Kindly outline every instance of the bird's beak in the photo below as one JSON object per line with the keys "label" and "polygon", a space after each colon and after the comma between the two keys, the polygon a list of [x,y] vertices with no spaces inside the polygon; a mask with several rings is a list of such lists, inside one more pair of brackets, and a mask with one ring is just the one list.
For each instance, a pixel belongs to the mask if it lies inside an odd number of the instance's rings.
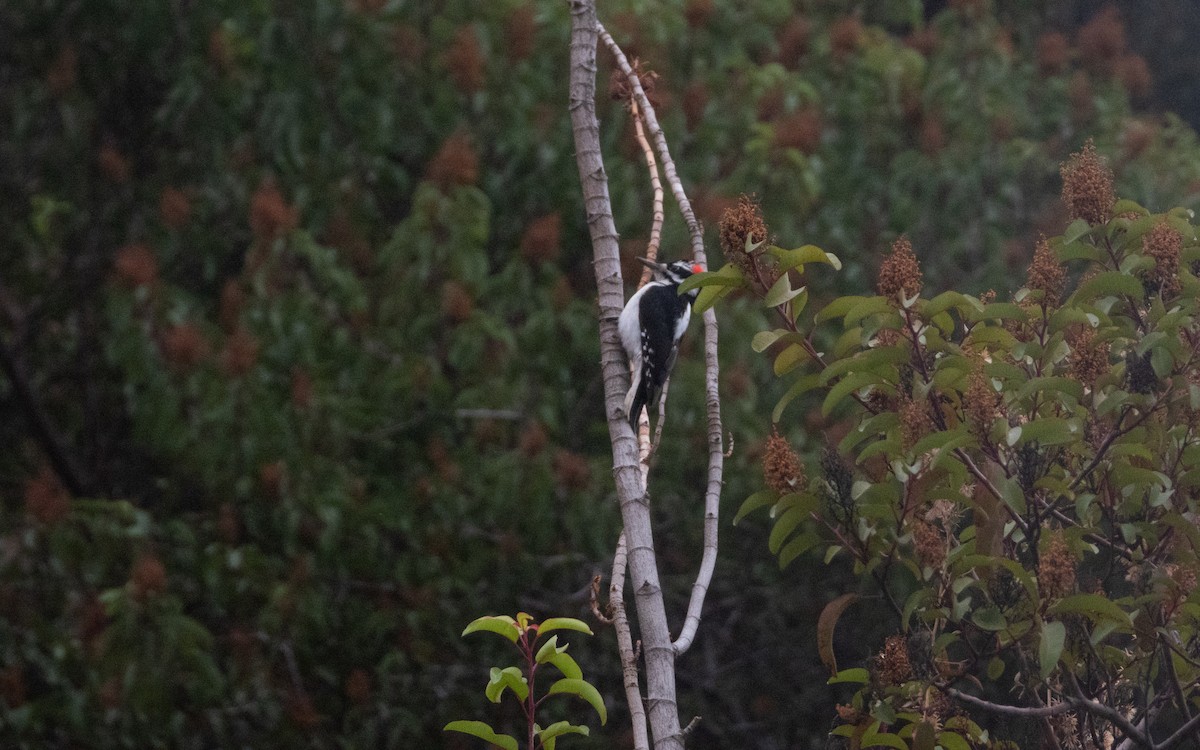
{"label": "bird's beak", "polygon": [[667,267],[663,264],[655,262],[643,257],[636,257],[639,262],[655,271],[664,272]]}

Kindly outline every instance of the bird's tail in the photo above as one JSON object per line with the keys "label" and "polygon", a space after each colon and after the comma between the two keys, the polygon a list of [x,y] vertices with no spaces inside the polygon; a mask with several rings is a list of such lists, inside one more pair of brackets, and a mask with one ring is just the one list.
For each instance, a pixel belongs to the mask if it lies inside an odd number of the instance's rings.
{"label": "bird's tail", "polygon": [[632,431],[636,434],[637,430],[637,423],[645,403],[645,393],[644,380],[640,372],[635,371],[634,378],[625,398],[625,410]]}

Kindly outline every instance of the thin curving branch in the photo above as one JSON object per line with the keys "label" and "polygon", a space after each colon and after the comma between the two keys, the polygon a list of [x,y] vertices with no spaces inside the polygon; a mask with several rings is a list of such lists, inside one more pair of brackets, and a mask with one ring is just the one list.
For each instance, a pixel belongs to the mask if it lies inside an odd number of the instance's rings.
{"label": "thin curving branch", "polygon": [[623,682],[631,717],[634,750],[647,750],[650,748],[645,707],[641,696],[637,660],[623,597],[623,590],[627,568],[627,556],[625,532],[621,531],[614,556],[610,583],[609,604],[617,637],[622,666]]}
{"label": "thin curving branch", "polygon": [[602,373],[606,411],[613,454],[613,472],[627,541],[628,563],[644,649],[647,695],[647,714],[656,750],[682,750],[676,695],[674,669],[675,653],[672,647],[655,555],[649,507],[639,466],[637,440],[627,423],[622,404],[629,380],[617,326],[623,298],[618,242],[601,151],[595,105],[597,22],[593,0],[572,0],[569,108],[597,282]]}
{"label": "thin curving branch", "polygon": [[[646,138],[641,111],[636,100],[631,98],[629,105],[635,128],[635,137],[642,149],[653,191],[653,201],[652,224],[645,257],[651,261],[656,261],[661,240],[661,232],[664,221],[663,192],[657,163],[654,152]],[[652,272],[650,266],[644,266],[638,287],[643,286],[651,280]]]}
{"label": "thin curving branch", "polygon": [[[709,466],[705,496],[704,539],[701,566],[694,584],[683,628],[672,646],[676,654],[681,655],[690,648],[699,626],[704,600],[714,572],[717,554],[719,505],[723,473],[724,451],[719,395],[718,331],[715,313],[711,309],[704,312],[705,344],[707,437],[709,449]],[[615,58],[617,66],[629,80],[634,99],[639,105],[648,131],[656,146],[667,181],[688,227],[695,262],[707,268],[707,261],[703,244],[703,232],[684,190],[662,130],[638,77],[621,49],[598,21],[597,29],[601,39]]]}

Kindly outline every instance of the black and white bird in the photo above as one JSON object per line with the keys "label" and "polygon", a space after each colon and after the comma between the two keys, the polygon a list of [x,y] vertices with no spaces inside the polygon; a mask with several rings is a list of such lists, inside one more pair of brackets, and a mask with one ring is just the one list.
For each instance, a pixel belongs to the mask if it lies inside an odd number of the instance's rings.
{"label": "black and white bird", "polygon": [[688,277],[703,270],[701,266],[682,261],[662,264],[643,258],[637,259],[654,271],[654,278],[635,293],[628,301],[619,317],[618,325],[621,339],[630,363],[632,383],[625,400],[625,409],[632,429],[636,432],[637,422],[644,406],[657,402],[662,388],[669,376],[676,360],[678,345],[689,324],[692,304],[700,290],[693,289],[679,295],[678,287]]}

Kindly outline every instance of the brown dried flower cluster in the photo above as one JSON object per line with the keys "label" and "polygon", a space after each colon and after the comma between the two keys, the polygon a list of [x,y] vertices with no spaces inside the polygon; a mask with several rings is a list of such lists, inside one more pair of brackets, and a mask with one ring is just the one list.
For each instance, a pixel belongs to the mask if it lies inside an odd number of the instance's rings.
{"label": "brown dried flower cluster", "polygon": [[474,299],[465,285],[459,281],[451,279],[445,282],[442,287],[441,306],[443,315],[450,321],[454,323],[462,323],[470,317],[474,309]]}
{"label": "brown dried flower cluster", "polygon": [[1183,239],[1181,234],[1164,222],[1159,222],[1143,238],[1143,253],[1155,261],[1155,267],[1147,272],[1146,281],[1149,292],[1160,292],[1163,298],[1172,298],[1180,292],[1179,266]]}
{"label": "brown dried flower cluster", "polygon": [[185,191],[175,187],[167,186],[160,195],[159,208],[160,218],[167,227],[174,229],[180,229],[189,221],[191,214],[191,200]]}
{"label": "brown dried flower cluster", "polygon": [[912,524],[913,541],[915,553],[922,566],[935,570],[940,569],[946,559],[948,551],[947,538],[942,527],[938,524],[932,523],[924,519],[915,519]]}
{"label": "brown dried flower cluster", "polygon": [[131,243],[120,248],[116,255],[114,267],[118,278],[129,287],[136,287],[150,284],[156,279],[158,270],[157,260],[154,253],[147,245],[140,243]]}
{"label": "brown dried flower cluster", "polygon": [[779,62],[786,68],[790,70],[798,69],[804,56],[808,50],[812,27],[811,22],[804,15],[795,15],[776,33],[776,40],[779,48],[778,57]]}
{"label": "brown dried flower cluster", "polygon": [[799,458],[786,439],[774,431],[767,441],[763,462],[764,479],[767,486],[779,495],[791,493],[803,488],[807,483],[804,469]]}
{"label": "brown dried flower cluster", "polygon": [[1070,376],[1087,387],[1094,387],[1096,380],[1109,369],[1109,353],[1110,347],[1108,341],[1097,341],[1094,329],[1089,326],[1082,326],[1076,333],[1068,336],[1068,342],[1071,347],[1068,363]]}
{"label": "brown dried flower cluster", "polygon": [[963,394],[964,410],[971,432],[984,443],[998,412],[997,408],[998,394],[992,386],[989,378],[983,371],[982,362],[977,362],[967,377],[967,387]]}
{"label": "brown dried flower cluster", "polygon": [[560,250],[561,228],[561,216],[556,212],[536,218],[527,225],[520,241],[520,250],[523,258],[533,264],[551,263],[558,258]]}
{"label": "brown dried flower cluster", "polygon": [[1079,30],[1077,42],[1081,57],[1085,65],[1094,72],[1106,73],[1111,71],[1116,60],[1125,50],[1127,45],[1124,26],[1119,12],[1115,6],[1110,5],[1095,15]]}
{"label": "brown dried flower cluster", "polygon": [[186,322],[172,326],[163,332],[160,341],[160,345],[163,356],[172,369],[178,372],[185,372],[193,369],[202,363],[210,353],[209,343],[203,332],[196,323]]}
{"label": "brown dried flower cluster", "polygon": [[1059,74],[1064,71],[1069,61],[1070,49],[1068,41],[1064,35],[1058,32],[1047,32],[1038,37],[1036,44],[1036,60],[1039,73],[1044,76]]}
{"label": "brown dried flower cluster", "polygon": [[75,46],[69,42],[61,47],[47,71],[44,78],[47,86],[52,93],[60,96],[64,94],[76,84],[78,77],[78,53]]}
{"label": "brown dried flower cluster", "polygon": [[835,21],[830,27],[829,34],[831,49],[834,59],[841,60],[856,52],[864,36],[864,29],[861,20],[855,16],[843,16]]}
{"label": "brown dried flower cluster", "polygon": [[559,448],[553,455],[552,464],[555,477],[559,484],[567,490],[572,491],[580,491],[587,488],[591,479],[591,469],[586,458],[582,455],[568,450]]}
{"label": "brown dried flower cluster", "polygon": [[237,327],[241,312],[245,304],[245,293],[240,283],[235,279],[230,278],[224,283],[222,288],[218,310],[218,320],[221,327],[227,333],[231,332]]}
{"label": "brown dried flower cluster", "polygon": [[128,159],[113,145],[109,143],[102,146],[97,155],[97,163],[102,173],[110,180],[118,184],[127,182],[132,174],[132,167]]}
{"label": "brown dried flower cluster", "polygon": [[1153,77],[1148,62],[1140,55],[1132,53],[1121,56],[1115,63],[1114,75],[1133,100],[1145,99],[1153,91]]}
{"label": "brown dried flower cluster", "polygon": [[684,10],[684,16],[690,28],[704,28],[709,22],[715,10],[715,5],[714,0],[688,0],[685,5]]}
{"label": "brown dried flower cluster", "polygon": [[445,191],[452,187],[473,185],[478,181],[479,165],[479,158],[469,135],[464,131],[460,130],[449,136],[426,166],[425,179],[438,186],[441,190]]}
{"label": "brown dried flower cluster", "polygon": [[900,421],[901,441],[903,450],[908,451],[922,438],[929,434],[933,426],[925,408],[925,404],[920,401],[916,401],[907,396],[902,396],[897,410]]}
{"label": "brown dried flower cluster", "polygon": [[458,28],[455,32],[452,41],[446,51],[444,60],[452,82],[459,91],[465,94],[473,94],[483,89],[486,79],[485,57],[477,34],[473,26],[468,25]]}
{"label": "brown dried flower cluster", "polygon": [[1029,289],[1042,292],[1044,304],[1051,307],[1056,305],[1060,301],[1066,278],[1066,270],[1050,247],[1048,240],[1043,236],[1038,241],[1032,262],[1027,271],[1027,285]]}
{"label": "brown dried flower cluster", "polygon": [[517,62],[530,58],[535,50],[536,44],[537,23],[533,4],[529,3],[520,6],[510,12],[505,25],[505,37],[507,44],[506,52],[509,60],[513,62]]}
{"label": "brown dried flower cluster", "polygon": [[779,119],[774,123],[773,142],[777,148],[794,148],[807,155],[813,154],[820,146],[824,129],[823,119],[820,110],[814,107],[807,107]]}
{"label": "brown dried flower cluster", "polygon": [[898,686],[911,679],[912,671],[908,653],[907,638],[901,634],[896,634],[888,637],[885,641],[883,649],[876,655],[875,663],[878,679],[884,686]]}
{"label": "brown dried flower cluster", "polygon": [[739,197],[736,205],[725,210],[722,215],[719,225],[720,243],[726,258],[737,264],[745,270],[754,263],[747,251],[747,242],[751,244],[765,242],[767,235],[767,228],[758,205],[753,198],[744,194]]}
{"label": "brown dried flower cluster", "polygon": [[1063,180],[1062,199],[1072,219],[1084,219],[1090,224],[1101,224],[1107,221],[1116,199],[1113,184],[1113,174],[1096,151],[1093,141],[1089,139],[1080,152],[1072,154],[1067,163],[1060,165],[1060,173]]}
{"label": "brown dried flower cluster", "polygon": [[[656,72],[644,67],[642,61],[636,58],[631,61],[631,67],[636,76],[647,99],[656,110],[660,107],[661,102],[656,93],[656,86],[659,76]],[[619,69],[614,69],[610,78],[609,87],[609,95],[613,100],[622,102],[625,107],[629,108],[634,98],[634,89],[627,75]]]}
{"label": "brown dried flower cluster", "polygon": [[256,337],[245,328],[238,327],[227,337],[224,348],[221,354],[221,365],[226,374],[234,377],[243,375],[252,370],[257,363],[260,345]]}
{"label": "brown dried flower cluster", "polygon": [[259,185],[251,196],[250,207],[250,225],[255,238],[265,241],[270,241],[288,234],[298,226],[299,214],[296,208],[287,202],[273,179],[267,178]]}
{"label": "brown dried flower cluster", "polygon": [[1069,549],[1065,538],[1061,531],[1056,531],[1050,535],[1049,541],[1039,560],[1037,577],[1039,592],[1044,602],[1060,599],[1072,591],[1076,581],[1076,561]]}
{"label": "brown dried flower cluster", "polygon": [[883,261],[878,278],[877,287],[879,294],[892,302],[897,302],[901,294],[910,298],[916,296],[922,289],[922,275],[918,261],[913,251],[911,243],[904,235],[892,244],[892,251]]}
{"label": "brown dried flower cluster", "polygon": [[70,511],[70,496],[48,465],[43,466],[38,475],[27,480],[24,489],[24,505],[26,512],[40,523],[52,525],[66,518]]}
{"label": "brown dried flower cluster", "polygon": [[141,599],[165,591],[167,586],[167,573],[164,565],[157,557],[148,553],[142,555],[133,565],[130,576],[130,582],[135,597]]}

